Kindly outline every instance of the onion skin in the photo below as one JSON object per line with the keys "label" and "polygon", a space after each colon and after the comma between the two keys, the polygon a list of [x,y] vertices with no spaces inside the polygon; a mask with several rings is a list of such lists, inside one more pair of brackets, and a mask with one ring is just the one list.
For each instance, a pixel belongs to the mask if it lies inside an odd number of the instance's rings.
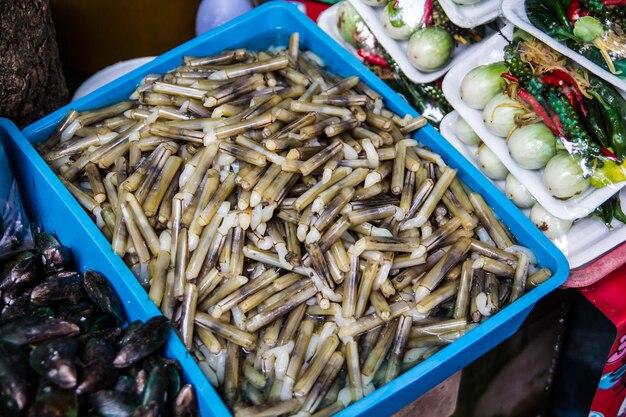
{"label": "onion skin", "polygon": [[483,120],[487,129],[493,134],[500,137],[506,137],[515,125],[514,116],[524,112],[518,102],[512,99],[505,94],[502,93],[495,96],[488,102],[483,111]]}

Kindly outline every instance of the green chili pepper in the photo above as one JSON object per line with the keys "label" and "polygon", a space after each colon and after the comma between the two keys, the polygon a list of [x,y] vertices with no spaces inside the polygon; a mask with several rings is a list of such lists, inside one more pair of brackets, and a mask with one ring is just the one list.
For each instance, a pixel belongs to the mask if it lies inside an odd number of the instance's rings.
{"label": "green chili pepper", "polygon": [[589,93],[593,95],[604,109],[603,119],[609,128],[607,129],[610,134],[610,140],[614,154],[618,157],[620,163],[622,163],[626,154],[626,133],[624,124],[622,122],[622,118],[618,109],[619,108],[614,107],[609,104],[596,92],[592,90],[588,90]]}
{"label": "green chili pepper", "polygon": [[527,15],[532,24],[541,30],[545,33],[550,35],[554,34],[557,29],[560,25],[556,18],[549,8],[540,0],[526,0],[525,7]]}
{"label": "green chili pepper", "polygon": [[589,74],[589,81],[594,91],[607,103],[611,106],[617,108],[621,115],[622,119],[622,124],[626,126],[626,100],[618,93],[616,89],[600,78],[590,73]]}
{"label": "green chili pepper", "polygon": [[569,18],[563,5],[560,0],[543,0],[544,5],[550,9],[554,14],[560,23],[563,28],[567,30],[567,32],[571,33],[572,29]]}
{"label": "green chili pepper", "polygon": [[543,32],[560,40],[570,40],[577,42],[579,39],[562,27],[562,23],[557,18],[552,10],[545,5],[541,0],[526,0],[525,4],[527,16],[529,20],[532,24]]}
{"label": "green chili pepper", "polygon": [[611,147],[607,131],[606,131],[603,119],[603,113],[596,100],[592,100],[584,98],[583,102],[588,114],[586,118],[582,118],[583,123],[588,131],[592,136],[602,147],[607,148]]}
{"label": "green chili pepper", "polygon": [[616,219],[622,223],[626,224],[626,214],[624,214],[621,208],[621,205],[620,196],[618,192],[612,199],[612,204],[614,213],[613,214],[615,219]]}

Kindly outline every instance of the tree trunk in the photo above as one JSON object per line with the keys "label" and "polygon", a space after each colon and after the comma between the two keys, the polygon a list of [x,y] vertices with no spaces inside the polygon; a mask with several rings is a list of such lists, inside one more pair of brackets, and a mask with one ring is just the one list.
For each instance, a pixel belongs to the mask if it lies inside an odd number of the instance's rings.
{"label": "tree trunk", "polygon": [[50,10],[49,0],[0,0],[0,116],[11,119],[21,128],[33,122],[68,102],[68,93],[60,62],[55,32]]}

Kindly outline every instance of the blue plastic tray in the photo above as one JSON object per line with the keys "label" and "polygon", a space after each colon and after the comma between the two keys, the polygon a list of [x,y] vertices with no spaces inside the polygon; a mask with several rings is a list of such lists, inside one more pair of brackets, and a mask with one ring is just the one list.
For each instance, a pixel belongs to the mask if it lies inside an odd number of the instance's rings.
{"label": "blue plastic tray", "polygon": [[[387,107],[398,114],[417,114],[406,102],[321,30],[294,6],[287,3],[270,2],[216,29],[190,41],[164,54],[147,64],[29,126],[22,133],[4,124],[5,147],[12,157],[17,176],[21,179],[24,198],[44,227],[54,231],[65,244],[73,247],[81,265],[100,270],[110,278],[126,303],[127,312],[131,318],[146,318],[159,313],[122,260],[111,251],[109,243],[31,145],[46,140],[60,120],[70,109],[85,110],[104,106],[127,98],[146,74],[166,72],[181,63],[183,55],[209,55],[231,48],[264,49],[274,45],[287,45],[291,34],[299,31],[302,47],[313,51],[323,59],[330,70],[343,76],[356,75],[383,96]],[[414,137],[442,155],[448,164],[459,169],[458,175],[474,190],[479,191],[521,244],[533,250],[541,264],[554,272],[554,276],[452,344],[398,378],[340,412],[337,416],[382,416],[392,414],[514,333],[537,301],[562,284],[568,276],[569,268],[564,256],[521,212],[474,167],[429,125],[419,131]],[[187,355],[180,340],[174,336],[170,338],[168,353],[182,362],[187,379],[196,385],[203,416],[230,416],[222,401],[207,381],[192,358]]]}

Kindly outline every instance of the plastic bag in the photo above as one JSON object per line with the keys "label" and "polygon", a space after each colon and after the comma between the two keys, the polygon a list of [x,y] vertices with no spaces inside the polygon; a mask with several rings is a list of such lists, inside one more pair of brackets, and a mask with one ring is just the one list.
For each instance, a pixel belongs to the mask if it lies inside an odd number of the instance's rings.
{"label": "plastic bag", "polygon": [[0,261],[8,258],[19,252],[30,249],[34,247],[34,241],[29,221],[23,207],[16,180],[10,168],[7,156],[3,148],[0,145]]}

